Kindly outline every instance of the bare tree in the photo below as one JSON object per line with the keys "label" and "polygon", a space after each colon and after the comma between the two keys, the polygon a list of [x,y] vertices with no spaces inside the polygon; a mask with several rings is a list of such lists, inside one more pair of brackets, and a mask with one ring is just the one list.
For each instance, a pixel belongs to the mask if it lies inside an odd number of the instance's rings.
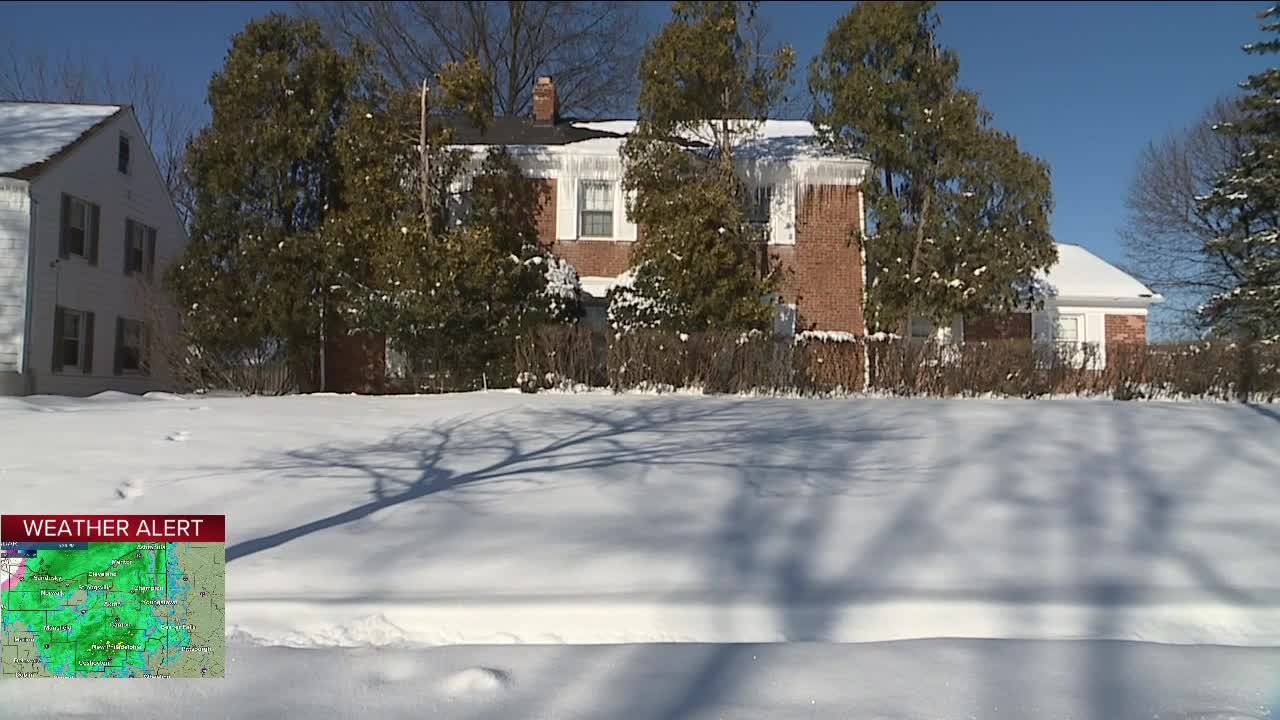
{"label": "bare tree", "polygon": [[596,118],[630,109],[636,86],[636,66],[645,37],[636,3],[605,1],[549,1],[422,0],[394,2],[297,2],[300,11],[319,19],[331,36],[344,48],[361,41],[371,48],[387,77],[403,88],[417,87],[422,81],[435,75],[448,62],[460,62],[472,55],[493,74],[492,104],[494,115],[527,115],[532,109],[532,89],[537,75],[554,76],[560,108],[567,113]]}
{"label": "bare tree", "polygon": [[1222,234],[1222,219],[1202,212],[1195,198],[1209,192],[1215,178],[1246,150],[1241,137],[1213,131],[1215,126],[1237,120],[1241,114],[1235,100],[1223,97],[1212,104],[1197,123],[1144,148],[1126,202],[1129,217],[1121,233],[1132,272],[1167,299],[1154,323],[1170,335],[1198,335],[1201,329],[1195,310],[1212,294],[1228,291],[1238,284],[1237,270],[1226,255],[1205,253],[1205,242]]}
{"label": "bare tree", "polygon": [[184,175],[186,144],[198,126],[197,108],[178,93],[162,71],[155,67],[134,63],[121,73],[113,72],[110,67],[95,68],[86,59],[69,56],[53,59],[46,53],[19,50],[16,45],[11,44],[0,59],[0,100],[23,100],[57,102],[91,102],[132,105],[146,140],[156,157],[164,181],[174,199],[184,223],[189,222],[194,199]]}

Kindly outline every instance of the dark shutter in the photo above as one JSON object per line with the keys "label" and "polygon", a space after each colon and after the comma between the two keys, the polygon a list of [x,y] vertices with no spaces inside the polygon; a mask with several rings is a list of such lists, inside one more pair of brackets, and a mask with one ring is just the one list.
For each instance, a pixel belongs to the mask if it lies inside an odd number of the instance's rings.
{"label": "dark shutter", "polygon": [[150,349],[150,334],[148,326],[144,321],[141,326],[141,342],[139,368],[140,372],[144,375],[150,375],[150,360],[151,356]]}
{"label": "dark shutter", "polygon": [[100,207],[95,204],[90,204],[86,233],[86,247],[87,259],[91,265],[97,265],[98,261],[98,249],[100,214]]}
{"label": "dark shutter", "polygon": [[148,228],[146,237],[145,248],[144,265],[146,277],[148,281],[153,280],[156,248],[157,231],[152,228]]}
{"label": "dark shutter", "polygon": [[133,228],[134,222],[127,218],[125,228],[124,251],[124,274],[127,276],[132,273],[131,264],[131,240],[133,236]]}
{"label": "dark shutter", "polygon": [[87,375],[92,374],[92,365],[94,349],[94,313],[90,312],[86,312],[82,314],[83,320],[83,333],[82,352],[83,356],[82,369],[83,373]]}
{"label": "dark shutter", "polygon": [[58,252],[59,257],[64,259],[68,257],[67,243],[69,228],[69,223],[71,199],[67,194],[61,194],[61,213]]}
{"label": "dark shutter", "polygon": [[[55,306],[54,322],[53,327],[53,340],[52,371],[57,372],[61,371],[62,367],[62,343],[64,320],[64,312],[63,308],[59,306]],[[64,194],[64,208],[66,207],[65,203],[66,197]]]}
{"label": "dark shutter", "polygon": [[121,375],[122,373],[124,346],[123,347],[124,335],[124,318],[117,316],[115,331],[113,371],[113,375]]}

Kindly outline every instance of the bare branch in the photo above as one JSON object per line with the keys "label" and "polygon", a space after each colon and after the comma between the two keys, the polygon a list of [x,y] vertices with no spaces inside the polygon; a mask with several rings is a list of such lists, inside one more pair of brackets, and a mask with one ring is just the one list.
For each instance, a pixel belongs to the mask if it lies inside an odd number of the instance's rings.
{"label": "bare branch", "polygon": [[156,157],[162,177],[174,199],[184,223],[188,221],[192,207],[192,197],[183,174],[186,143],[198,126],[197,108],[180,96],[160,68],[133,63],[122,74],[110,67],[96,67],[83,58],[75,58],[69,55],[55,62],[45,53],[32,50],[21,51],[12,43],[0,60],[0,99],[60,102],[94,102],[132,105],[145,138]]}
{"label": "bare branch", "polygon": [[1175,334],[1195,334],[1201,329],[1195,311],[1209,295],[1236,286],[1237,270],[1226,256],[1204,253],[1205,243],[1223,232],[1221,220],[1202,213],[1195,198],[1208,193],[1214,180],[1242,152],[1241,137],[1214,132],[1213,125],[1240,117],[1235,101],[1223,97],[1210,106],[1195,124],[1147,146],[1141,153],[1126,202],[1129,217],[1121,232],[1132,272],[1167,299],[1154,323]]}
{"label": "bare branch", "polygon": [[541,2],[478,0],[377,2],[368,0],[356,2],[296,2],[302,12],[318,19],[338,45],[348,47],[359,40],[373,48],[385,74],[406,89],[434,76],[447,62],[458,62],[473,54],[493,75],[493,111],[499,115],[526,115],[532,110],[532,88],[537,75],[555,76],[560,105],[563,112],[596,118],[629,109],[636,89],[636,67],[644,37],[636,4],[623,2],[550,0]]}

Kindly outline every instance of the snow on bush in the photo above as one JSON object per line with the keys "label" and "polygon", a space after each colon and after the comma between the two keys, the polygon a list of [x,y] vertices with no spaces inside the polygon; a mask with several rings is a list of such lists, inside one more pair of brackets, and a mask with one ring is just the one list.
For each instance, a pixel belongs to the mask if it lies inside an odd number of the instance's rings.
{"label": "snow on bush", "polygon": [[810,331],[804,331],[796,335],[794,340],[796,344],[812,341],[823,342],[854,342],[858,340],[858,337],[851,333],[839,331],[808,330]]}
{"label": "snow on bush", "polygon": [[570,313],[579,303],[581,295],[581,286],[579,276],[575,268],[568,262],[562,258],[551,256],[545,258],[538,256],[525,262],[531,263],[535,261],[545,264],[544,274],[546,281],[544,292],[550,311],[555,317]]}

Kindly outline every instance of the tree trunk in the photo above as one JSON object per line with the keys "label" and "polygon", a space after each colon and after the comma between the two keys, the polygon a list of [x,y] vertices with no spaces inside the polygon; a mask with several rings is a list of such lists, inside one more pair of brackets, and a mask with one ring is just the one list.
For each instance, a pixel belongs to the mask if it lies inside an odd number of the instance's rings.
{"label": "tree trunk", "polygon": [[[932,179],[924,187],[924,197],[921,204],[920,216],[918,220],[914,245],[909,270],[913,284],[919,270],[919,264],[921,251],[925,237],[927,220],[933,195]],[[901,335],[905,338],[909,338],[911,317],[916,303],[913,295],[909,294],[906,306],[906,311]]]}
{"label": "tree trunk", "polygon": [[424,78],[422,85],[420,104],[420,127],[419,140],[421,171],[420,185],[421,191],[421,202],[426,235],[429,242],[432,238],[431,205],[430,201],[431,195],[430,162],[427,141],[428,95],[428,87],[427,82]]}

